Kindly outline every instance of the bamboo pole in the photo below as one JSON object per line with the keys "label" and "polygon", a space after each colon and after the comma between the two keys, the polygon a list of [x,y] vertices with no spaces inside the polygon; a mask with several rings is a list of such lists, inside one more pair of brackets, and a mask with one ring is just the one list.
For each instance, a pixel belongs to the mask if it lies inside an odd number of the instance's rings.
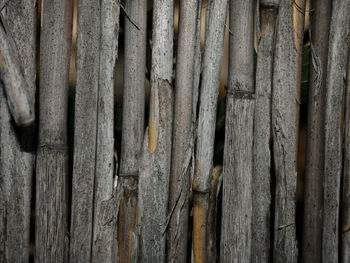
{"label": "bamboo pole", "polygon": [[324,190],[322,248],[322,262],[338,262],[339,258],[339,212],[340,194],[342,170],[342,107],[346,74],[347,59],[349,50],[350,16],[350,0],[341,1],[335,0],[333,5],[329,37],[328,58],[326,87],[325,110],[325,132],[324,143],[325,149],[324,162]]}
{"label": "bamboo pole", "polygon": [[116,216],[113,181],[114,163],[114,90],[113,82],[114,76],[114,68],[117,52],[119,21],[119,2],[112,0],[105,0],[100,2],[79,2],[78,8],[77,47],[77,85],[76,92],[74,154],[71,234],[70,259],[74,261],[95,262],[113,262],[115,257],[114,245]]}
{"label": "bamboo pole", "polygon": [[325,104],[325,91],[327,72],[327,61],[329,32],[332,9],[332,1],[328,0],[315,0],[310,2],[310,10],[314,11],[310,19],[310,49],[311,47],[309,86],[308,114],[307,133],[306,160],[304,208],[302,247],[302,262],[306,263],[311,261],[315,262],[321,262],[322,254],[322,223],[323,193],[324,155],[324,126]]}
{"label": "bamboo pole", "polygon": [[251,227],[252,221],[252,187],[253,165],[253,130],[254,108],[254,0],[231,0],[229,8],[230,12],[230,29],[231,33],[230,38],[229,83],[226,102],[225,142],[224,151],[223,176],[223,188],[221,237],[220,258],[221,262],[251,262],[252,231]]}
{"label": "bamboo pole", "polygon": [[260,1],[259,13],[260,23],[257,30],[261,32],[259,39],[257,59],[256,82],[256,88],[254,128],[254,166],[253,189],[253,209],[252,232],[252,237],[254,241],[252,244],[252,262],[270,262],[271,258],[270,251],[270,245],[271,239],[270,234],[271,218],[270,220],[271,196],[271,152],[270,148],[271,130],[271,103],[273,59],[274,52],[275,28],[279,1]]}
{"label": "bamboo pole", "polygon": [[[0,262],[29,262],[29,247],[31,203],[32,197],[32,184],[34,169],[35,154],[34,141],[35,139],[33,126],[23,129],[17,129],[14,125],[3,90],[2,84],[0,83],[0,152],[0,218]],[[26,84],[25,88],[29,96],[29,104],[34,105],[36,86],[35,88],[36,68],[35,64],[36,44],[36,10],[35,1],[25,1],[17,0],[8,2],[2,13],[6,13],[7,22],[7,36],[11,37],[18,51],[18,59]]]}
{"label": "bamboo pole", "polygon": [[152,46],[151,86],[150,105],[150,113],[148,126],[148,130],[145,134],[143,151],[142,152],[142,161],[140,165],[139,192],[138,202],[139,204],[139,222],[141,226],[140,240],[141,246],[140,260],[143,262],[165,262],[165,254],[166,236],[164,232],[164,225],[167,219],[167,211],[170,175],[173,111],[173,92],[172,88],[173,68],[173,21],[174,5],[173,1],[154,0],[153,4],[153,23]]}
{"label": "bamboo pole", "polygon": [[214,144],[217,102],[220,83],[220,70],[222,58],[227,8],[228,0],[213,0],[208,3],[206,12],[206,32],[204,57],[203,61],[204,65],[203,69],[200,92],[200,104],[197,131],[197,141],[194,178],[193,187],[194,208],[193,219],[193,236],[194,262],[208,262],[207,252],[209,235],[207,228],[210,191],[213,166]]}
{"label": "bamboo pole", "polygon": [[296,85],[296,51],[294,39],[293,14],[293,7],[290,0],[280,0],[275,50],[273,74],[272,105],[272,122],[273,144],[274,166],[276,179],[274,225],[273,258],[273,262],[296,262],[297,258],[296,229],[295,220],[295,205],[297,174],[296,173],[296,108],[297,104]]}
{"label": "bamboo pole", "polygon": [[138,236],[136,232],[137,222],[137,210],[139,170],[139,159],[144,132],[145,85],[146,48],[147,12],[147,1],[141,0],[127,0],[125,4],[125,10],[127,15],[125,18],[125,54],[124,77],[123,108],[122,138],[120,168],[118,182],[121,188],[121,199],[118,217],[118,240],[119,260],[121,263],[134,261],[138,256]]}
{"label": "bamboo pole", "polygon": [[[11,114],[17,126],[28,126],[32,124],[35,118],[34,105],[29,93],[29,88],[22,72],[22,68],[18,52],[16,45],[9,32],[6,32],[6,28],[0,24],[0,78],[3,84],[4,91],[6,95],[8,106]],[[3,18],[2,24],[7,24]],[[0,13],[0,19],[2,17]]]}
{"label": "bamboo pole", "polygon": [[171,169],[170,190],[169,205],[168,209],[170,217],[167,240],[167,260],[173,262],[184,262],[187,260],[188,230],[189,212],[190,174],[189,166],[193,150],[193,128],[192,124],[193,118],[193,87],[196,39],[197,18],[198,0],[190,0],[188,1],[180,1],[180,8],[179,31],[177,55],[175,91],[174,122]]}
{"label": "bamboo pole", "polygon": [[68,84],[71,42],[73,0],[52,0],[44,2],[41,35],[41,43],[40,62],[41,66],[40,77],[40,103],[39,136],[38,152],[36,168],[36,223],[35,262],[63,262],[68,260],[67,211],[67,193],[68,159],[67,138]]}

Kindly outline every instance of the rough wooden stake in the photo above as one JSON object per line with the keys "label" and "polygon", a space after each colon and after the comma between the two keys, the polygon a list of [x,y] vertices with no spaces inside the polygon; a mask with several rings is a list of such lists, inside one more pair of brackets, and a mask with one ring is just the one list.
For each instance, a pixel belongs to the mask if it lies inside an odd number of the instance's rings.
{"label": "rough wooden stake", "polygon": [[168,210],[170,214],[170,220],[168,229],[167,244],[167,262],[185,262],[187,258],[189,207],[190,177],[189,163],[192,155],[193,139],[192,113],[193,111],[193,85],[195,56],[197,15],[198,9],[198,0],[180,1],[180,8],[179,31],[176,70],[175,95],[174,118],[174,127],[173,136],[170,193]]}
{"label": "rough wooden stake", "polygon": [[125,54],[124,77],[123,108],[122,138],[120,167],[118,184],[121,184],[122,196],[118,217],[118,237],[119,259],[120,263],[131,262],[134,256],[138,257],[138,244],[137,221],[138,217],[137,212],[139,165],[139,160],[144,132],[145,85],[146,48],[147,12],[147,1],[141,0],[127,0],[125,4],[125,9],[128,16],[125,17]]}
{"label": "rough wooden stake", "polygon": [[303,231],[301,257],[303,263],[307,263],[311,261],[317,263],[321,263],[322,253],[322,222],[323,194],[324,153],[324,137],[325,91],[327,71],[328,40],[333,1],[329,0],[318,0],[312,1],[309,10],[314,10],[312,16],[310,16],[310,44],[311,53],[310,60],[308,112],[306,156],[306,164],[304,190],[304,206]]}
{"label": "rough wooden stake", "polygon": [[144,137],[144,146],[142,152],[142,160],[140,165],[139,192],[138,203],[139,201],[139,222],[141,226],[140,241],[141,247],[140,262],[165,262],[165,245],[166,237],[164,229],[166,223],[170,174],[172,131],[173,111],[173,92],[172,88],[173,52],[173,1],[154,0],[153,4],[153,20],[152,53],[151,86],[149,128]]}
{"label": "rough wooden stake", "polygon": [[269,1],[260,1],[260,23],[259,28],[261,32],[261,36],[258,46],[256,80],[256,89],[254,127],[254,165],[253,188],[253,209],[252,232],[252,237],[254,241],[252,244],[252,262],[270,262],[271,258],[270,251],[270,224],[271,189],[271,154],[270,150],[271,128],[271,96],[272,80],[273,58],[273,53],[275,30],[278,6],[278,1],[273,2]]}
{"label": "rough wooden stake", "polygon": [[98,91],[100,68],[100,56],[99,52],[100,44],[100,34],[101,26],[100,21],[101,5],[100,1],[78,1],[77,38],[77,54],[76,59],[77,77],[75,101],[74,161],[73,166],[72,193],[71,239],[70,242],[70,260],[74,262],[80,261],[85,262],[90,262],[92,253],[93,219],[94,197],[95,168],[97,128],[97,105]]}
{"label": "rough wooden stake", "polygon": [[[35,118],[34,103],[30,95],[30,91],[23,73],[20,59],[15,42],[12,38],[10,32],[6,32],[4,27],[0,24],[0,76],[6,96],[9,109],[17,126],[28,126],[32,124]],[[7,23],[4,20],[3,23]]]}
{"label": "rough wooden stake", "polygon": [[203,64],[204,64],[201,83],[200,96],[200,103],[197,132],[198,135],[195,162],[195,169],[193,187],[194,202],[193,227],[193,236],[194,258],[194,262],[208,262],[207,251],[208,231],[207,227],[209,203],[210,185],[212,174],[213,164],[214,144],[216,117],[217,103],[220,84],[220,70],[222,58],[227,8],[228,0],[213,0],[208,3],[206,13],[206,32],[204,56]]}
{"label": "rough wooden stake", "polygon": [[230,38],[229,83],[226,102],[225,143],[224,150],[223,177],[222,223],[221,232],[220,261],[224,262],[251,262],[251,256],[252,234],[251,228],[252,220],[252,188],[253,166],[253,130],[254,108],[254,0],[230,0],[230,29],[231,33]]}
{"label": "rough wooden stake", "polygon": [[273,258],[274,262],[296,262],[297,258],[296,230],[295,219],[295,212],[296,182],[297,178],[296,169],[296,129],[295,125],[296,121],[296,87],[295,62],[296,52],[294,38],[293,15],[293,1],[287,0],[281,0],[279,8],[273,74],[272,111],[273,154],[274,158],[276,182],[275,199],[274,230],[273,228],[274,237]]}
{"label": "rough wooden stake", "polygon": [[333,4],[329,38],[326,90],[325,109],[325,132],[324,179],[323,227],[322,240],[322,262],[338,262],[339,258],[339,209],[342,168],[342,107],[346,73],[347,59],[349,51],[350,16],[350,0],[335,0]]}
{"label": "rough wooden stake", "polygon": [[[29,246],[32,182],[33,179],[35,150],[34,145],[34,131],[33,126],[23,129],[18,129],[14,125],[3,90],[2,84],[0,83],[0,151],[0,262],[29,262]],[[35,97],[35,89],[36,68],[35,64],[36,44],[36,0],[27,1],[15,0],[9,2],[3,11],[6,11],[7,23],[7,36],[11,37],[17,48],[18,52],[18,62],[22,65],[24,79],[27,84],[29,99],[29,104],[34,105]]]}
{"label": "rough wooden stake", "polygon": [[44,3],[41,34],[40,73],[40,100],[39,139],[36,172],[36,217],[35,262],[64,262],[68,260],[67,209],[67,197],[68,191],[67,187],[68,165],[67,132],[68,96],[68,82],[71,48],[72,14],[73,0],[51,0]]}

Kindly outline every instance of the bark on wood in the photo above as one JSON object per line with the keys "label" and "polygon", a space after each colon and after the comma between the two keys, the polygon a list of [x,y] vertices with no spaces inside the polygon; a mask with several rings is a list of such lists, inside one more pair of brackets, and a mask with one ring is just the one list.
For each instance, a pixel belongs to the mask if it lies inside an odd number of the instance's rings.
{"label": "bark on wood", "polygon": [[342,223],[340,231],[341,231],[341,249],[340,262],[350,262],[350,200],[350,83],[349,79],[350,75],[350,55],[348,58],[348,64],[346,92],[345,112],[345,116],[344,143],[344,171],[342,183],[343,183],[342,199],[341,208],[342,206],[341,217],[342,215],[341,221]]}
{"label": "bark on wood", "polygon": [[175,95],[174,122],[172,156],[170,194],[168,210],[170,214],[170,219],[167,240],[167,260],[170,262],[185,262],[187,259],[187,246],[189,211],[190,171],[188,168],[192,153],[193,141],[192,115],[193,107],[193,86],[196,38],[196,26],[198,7],[198,0],[180,1],[180,9],[179,30],[176,71]]}
{"label": "bark on wood", "polygon": [[68,249],[67,224],[67,186],[68,160],[67,136],[68,81],[71,45],[72,13],[73,2],[69,0],[63,1],[56,0],[52,1],[45,1],[43,11],[43,22],[41,34],[41,54],[40,61],[41,65],[40,78],[40,106],[39,139],[36,175],[36,219],[35,262],[62,262],[67,260]]}
{"label": "bark on wood", "polygon": [[223,262],[251,262],[251,256],[252,232],[251,230],[252,216],[252,187],[253,165],[253,126],[254,104],[254,80],[253,76],[254,68],[254,1],[230,0],[230,29],[232,33],[230,37],[229,85],[226,102],[225,144],[224,149],[223,178],[223,203],[222,209],[223,213],[221,231],[221,239],[220,260]]}
{"label": "bark on wood", "polygon": [[[0,24],[0,76],[7,99],[8,107],[17,126],[30,126],[35,120],[34,104],[30,96],[30,91],[22,71],[21,63],[16,45],[9,32]],[[7,24],[4,18],[1,24]]]}
{"label": "bark on wood", "polygon": [[298,103],[296,97],[295,62],[296,52],[294,39],[293,14],[293,3],[289,0],[282,0],[280,3],[277,30],[276,42],[274,59],[273,80],[272,109],[272,122],[274,161],[275,167],[276,185],[275,194],[274,235],[273,262],[297,262],[297,257],[295,214],[296,180],[297,179],[296,168],[296,129],[295,125],[296,121],[296,103]]}
{"label": "bark on wood", "polygon": [[276,18],[277,16],[278,4],[264,3],[267,1],[260,1],[260,29],[262,33],[258,47],[256,78],[256,89],[254,127],[254,146],[253,150],[254,156],[253,196],[252,238],[254,241],[252,244],[252,262],[270,262],[270,217],[271,195],[270,189],[271,177],[270,169],[271,163],[270,141],[271,135],[271,93],[272,83],[273,53]]}
{"label": "bark on wood", "polygon": [[[9,111],[7,102],[0,83],[0,94],[1,99],[0,110],[0,175],[0,252],[0,262],[29,262],[29,256],[30,214],[31,201],[32,181],[34,169],[34,131],[33,127],[18,130],[15,127]],[[19,57],[18,58],[22,68],[24,77],[27,84],[30,105],[34,105],[35,97],[35,82],[36,72],[35,61],[36,39],[36,1],[22,1],[16,0],[8,3],[6,7],[7,19],[7,33],[13,40],[17,48]]]}
{"label": "bark on wood", "polygon": [[137,210],[139,166],[139,159],[144,131],[145,84],[146,46],[146,35],[147,1],[141,0],[127,0],[125,4],[126,13],[129,14],[125,18],[125,54],[124,77],[123,108],[122,138],[120,167],[118,184],[120,184],[123,192],[118,218],[118,236],[119,262],[131,262],[133,251],[138,248],[138,237],[135,231],[137,224]]}
{"label": "bark on wood", "polygon": [[119,1],[115,0],[101,0],[100,26],[101,30],[99,57],[100,55],[99,76],[99,82],[97,104],[97,136],[94,193],[94,209],[93,228],[92,251],[92,262],[116,262],[114,242],[116,230],[116,217],[117,213],[115,200],[113,183],[114,177],[114,81],[114,68],[117,56],[118,44],[119,18]]}
{"label": "bark on wood", "polygon": [[150,104],[149,131],[145,133],[144,146],[142,152],[142,160],[140,165],[139,192],[139,222],[141,226],[140,241],[141,246],[140,257],[141,262],[165,262],[165,245],[166,237],[164,228],[167,218],[167,211],[170,173],[173,108],[172,73],[173,67],[173,1],[168,1],[156,0],[153,4],[153,24],[152,47],[151,91]]}
{"label": "bark on wood", "polygon": [[322,262],[338,262],[339,257],[338,253],[339,235],[339,213],[340,191],[340,184],[342,168],[342,133],[341,129],[342,123],[342,107],[344,88],[346,73],[347,60],[349,44],[350,18],[348,14],[350,13],[350,1],[333,1],[333,6],[330,30],[329,40],[327,74],[326,86],[325,123],[325,139],[324,194],[323,225],[322,244]]}
{"label": "bark on wood", "polygon": [[78,1],[77,46],[77,52],[76,61],[77,75],[75,107],[74,156],[73,171],[72,194],[71,238],[70,249],[70,260],[74,262],[90,262],[91,258],[93,227],[94,191],[95,171],[96,145],[97,132],[96,128],[97,122],[97,104],[99,77],[100,56],[99,52],[100,42],[100,30],[101,26],[100,21],[101,5],[100,1]]}
{"label": "bark on wood", "polygon": [[310,10],[314,10],[313,14],[310,18],[310,39],[311,47],[308,105],[307,141],[306,152],[306,163],[304,193],[304,217],[303,221],[302,254],[302,262],[321,262],[322,250],[322,219],[323,197],[324,150],[324,141],[325,89],[327,73],[327,64],[328,40],[333,1],[327,0],[318,0],[316,1],[311,1]]}
{"label": "bark on wood", "polygon": [[220,83],[220,70],[223,51],[223,47],[227,8],[228,0],[213,0],[208,3],[206,17],[206,32],[204,58],[203,62],[204,64],[201,83],[200,104],[197,131],[197,144],[195,162],[195,169],[193,187],[194,200],[193,229],[193,236],[194,258],[194,262],[208,262],[207,251],[208,231],[207,227],[209,203],[210,185],[213,167],[214,143],[216,118],[217,102]]}

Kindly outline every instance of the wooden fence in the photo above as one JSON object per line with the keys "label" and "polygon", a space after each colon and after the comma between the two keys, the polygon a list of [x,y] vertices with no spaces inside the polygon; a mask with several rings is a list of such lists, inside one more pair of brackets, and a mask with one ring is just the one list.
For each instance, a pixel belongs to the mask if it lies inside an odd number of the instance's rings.
{"label": "wooden fence", "polygon": [[275,262],[350,262],[350,81],[350,0],[152,0],[0,0],[0,147],[0,262]]}

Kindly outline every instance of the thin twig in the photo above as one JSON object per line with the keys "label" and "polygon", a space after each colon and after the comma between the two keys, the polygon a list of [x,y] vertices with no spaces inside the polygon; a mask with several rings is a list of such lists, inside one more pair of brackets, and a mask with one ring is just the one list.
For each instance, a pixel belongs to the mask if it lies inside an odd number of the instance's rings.
{"label": "thin twig", "polygon": [[133,21],[127,12],[125,8],[119,0],[119,2],[120,6],[122,10],[123,10],[125,15],[130,22],[137,28],[137,30],[141,31],[140,27],[136,24],[137,23]]}

